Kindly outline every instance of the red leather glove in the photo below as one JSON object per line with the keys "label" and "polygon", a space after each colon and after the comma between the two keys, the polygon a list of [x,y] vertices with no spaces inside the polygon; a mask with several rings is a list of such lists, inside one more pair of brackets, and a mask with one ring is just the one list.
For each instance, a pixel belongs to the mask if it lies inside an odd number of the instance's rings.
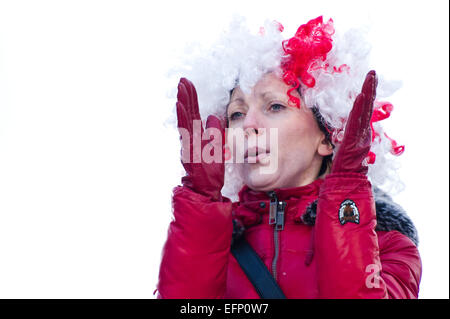
{"label": "red leather glove", "polygon": [[[178,128],[185,128],[189,134],[189,141],[182,141],[182,163],[186,172],[186,176],[182,177],[182,184],[187,187],[198,193],[209,197],[214,201],[222,201],[221,190],[224,183],[224,156],[223,147],[225,138],[224,127],[221,122],[217,117],[211,115],[207,118],[206,129],[206,134],[208,134],[208,129],[215,128],[221,132],[220,138],[215,138],[212,134],[209,139],[203,140],[202,138],[204,131],[201,121],[196,90],[193,84],[185,78],[181,78],[178,85],[178,93],[176,106],[177,110]],[[208,144],[209,150],[220,150],[221,154],[221,161],[217,162],[213,161],[210,163],[205,162],[203,151]],[[194,120],[198,120],[200,130],[194,131]],[[201,146],[194,149],[194,142]],[[180,131],[180,140],[183,137]],[[188,152],[189,158],[185,156]]]}
{"label": "red leather glove", "polygon": [[363,164],[364,159],[367,157],[371,146],[371,132],[370,122],[373,111],[373,106],[376,95],[377,79],[376,73],[372,70],[367,75],[363,85],[361,93],[356,98],[348,119],[345,130],[343,141],[333,161],[331,173],[354,173],[367,174],[368,170],[368,166]]}

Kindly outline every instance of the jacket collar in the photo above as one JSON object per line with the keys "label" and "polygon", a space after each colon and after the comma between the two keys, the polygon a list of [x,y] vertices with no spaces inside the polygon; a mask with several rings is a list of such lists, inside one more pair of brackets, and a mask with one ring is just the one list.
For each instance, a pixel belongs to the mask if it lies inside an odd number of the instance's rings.
{"label": "jacket collar", "polygon": [[317,199],[323,179],[318,179],[307,185],[290,188],[278,188],[268,192],[251,190],[246,184],[239,193],[239,202],[234,203],[233,215],[246,227],[264,222],[268,222],[271,196],[271,192],[275,193],[277,201],[282,201],[286,203],[285,212],[285,221],[290,222],[303,223],[301,217],[305,212],[308,206]]}
{"label": "jacket collar", "polygon": [[[277,188],[273,190],[280,201],[291,200],[299,199],[305,196],[309,197],[314,196],[318,196],[319,190],[324,180],[322,179],[318,179],[307,185],[298,187],[286,188]],[[249,202],[265,200],[270,200],[269,192],[260,191],[256,191],[251,189],[245,184],[239,193],[239,202],[243,204]]]}
{"label": "jacket collar", "polygon": [[[280,188],[274,190],[279,200],[288,202],[288,218],[307,225],[313,226],[315,222],[317,206],[317,198],[324,179],[317,179],[316,181],[304,186],[292,188]],[[414,224],[402,207],[395,203],[389,195],[377,187],[373,187],[373,193],[375,201],[377,220],[376,231],[389,231],[396,230],[410,238],[417,247],[419,244],[418,234]],[[239,193],[239,202],[235,203],[234,215],[244,227],[260,223],[264,214],[268,213],[270,198],[268,192],[254,191],[245,185]],[[245,230],[243,228],[237,233],[241,233]]]}

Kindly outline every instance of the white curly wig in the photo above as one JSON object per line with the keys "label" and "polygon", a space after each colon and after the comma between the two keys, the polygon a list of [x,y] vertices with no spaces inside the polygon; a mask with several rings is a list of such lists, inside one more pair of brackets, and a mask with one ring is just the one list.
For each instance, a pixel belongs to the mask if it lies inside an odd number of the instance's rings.
{"label": "white curly wig", "polygon": [[[268,72],[276,72],[282,76],[283,72],[282,66],[287,54],[283,45],[282,26],[276,21],[266,21],[263,28],[254,33],[249,30],[244,17],[235,17],[229,27],[212,47],[205,48],[199,47],[191,48],[189,54],[185,54],[181,66],[171,69],[170,76],[185,77],[192,81],[197,90],[201,117],[205,120],[209,115],[223,116],[230,99],[230,93],[237,85],[247,94],[261,77]],[[343,34],[335,33],[330,19],[324,26],[331,30],[332,46],[324,59],[318,59],[314,67],[308,67],[308,74],[315,79],[313,86],[300,82],[300,88],[306,107],[316,107],[326,122],[334,129],[333,140],[337,150],[342,137],[345,124],[355,98],[360,91],[366,74],[369,70],[369,54],[372,47],[367,43],[364,30],[352,29]],[[385,134],[379,121],[372,124],[377,137],[372,143],[371,151],[377,159],[369,165],[368,175],[372,184],[389,191],[400,191],[404,188],[397,174],[398,165],[395,160],[393,149],[395,142]],[[243,185],[242,179],[237,173],[232,163],[226,163],[225,183],[222,193],[234,201],[237,200],[237,194]],[[393,94],[400,86],[399,81],[387,82],[378,74],[377,100],[375,106],[384,104],[379,102]],[[175,124],[175,107],[171,121]]]}

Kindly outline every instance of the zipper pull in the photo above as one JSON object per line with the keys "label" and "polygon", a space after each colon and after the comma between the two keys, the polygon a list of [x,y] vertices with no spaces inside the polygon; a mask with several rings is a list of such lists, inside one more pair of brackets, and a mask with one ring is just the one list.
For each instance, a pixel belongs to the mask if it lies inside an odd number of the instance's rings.
{"label": "zipper pull", "polygon": [[269,191],[268,194],[270,197],[269,219],[269,225],[271,225],[276,224],[277,216],[277,210],[278,200],[275,192],[273,191]]}
{"label": "zipper pull", "polygon": [[284,228],[284,215],[286,204],[287,203],[282,201],[278,203],[278,205],[276,221],[275,229],[278,230],[283,230]]}

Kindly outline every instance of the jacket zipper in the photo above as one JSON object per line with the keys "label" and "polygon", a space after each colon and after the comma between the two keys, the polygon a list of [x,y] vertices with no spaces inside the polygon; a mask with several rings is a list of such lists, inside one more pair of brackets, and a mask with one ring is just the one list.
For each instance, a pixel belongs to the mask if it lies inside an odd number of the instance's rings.
{"label": "jacket zipper", "polygon": [[279,254],[279,231],[282,231],[284,228],[284,217],[286,202],[278,201],[275,191],[272,191],[268,193],[270,197],[269,221],[269,225],[274,225],[274,256],[272,262],[272,274],[275,280],[277,280],[277,262]]}

